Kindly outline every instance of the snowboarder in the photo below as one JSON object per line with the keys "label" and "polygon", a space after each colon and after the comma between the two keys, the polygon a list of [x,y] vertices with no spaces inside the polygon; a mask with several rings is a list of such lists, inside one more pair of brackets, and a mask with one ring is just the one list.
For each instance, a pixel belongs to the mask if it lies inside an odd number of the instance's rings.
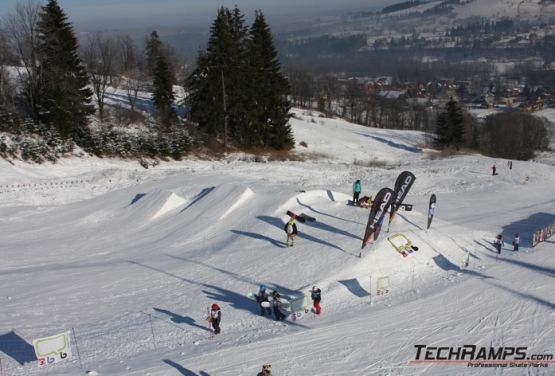
{"label": "snowboarder", "polygon": [[360,180],[356,180],[356,181],[353,185],[353,205],[358,205],[359,196],[361,192],[361,184]]}
{"label": "snowboarder", "polygon": [[281,295],[276,291],[275,290],[272,294],[272,299],[273,309],[276,322],[277,321],[282,321],[285,317],[285,316],[281,311],[281,306],[282,304],[281,299]]}
{"label": "snowboarder", "polygon": [[512,169],[512,161],[508,161],[508,166],[511,171]]}
{"label": "snowboarder", "polygon": [[514,251],[519,251],[519,248],[520,238],[518,233],[516,233],[514,239],[512,243],[514,247],[513,250]]}
{"label": "snowboarder", "polygon": [[269,303],[269,295],[267,291],[267,286],[263,284],[260,287],[258,294],[256,296],[256,300],[258,304],[259,302],[260,308],[260,315],[264,316],[266,311],[267,315],[271,315],[271,311],[270,307],[264,307],[262,304],[265,302]]}
{"label": "snowboarder", "polygon": [[321,312],[320,301],[321,303],[321,291],[317,286],[313,286],[311,292],[311,298],[313,301],[313,305],[315,313],[319,315]]}
{"label": "snowboarder", "polygon": [[496,167],[495,162],[492,167],[492,175],[495,176],[496,174]]}
{"label": "snowboarder", "polygon": [[286,224],[284,228],[285,231],[287,235],[287,247],[293,247],[294,245],[294,241],[297,234],[297,227],[294,218],[290,218],[290,219]]}
{"label": "snowboarder", "polygon": [[209,320],[211,323],[215,334],[219,334],[220,332],[221,311],[219,306],[215,303],[211,305]]}
{"label": "snowboarder", "polygon": [[500,254],[502,246],[504,246],[503,236],[500,234],[499,233],[496,237],[494,244],[497,250],[497,253]]}
{"label": "snowboarder", "polygon": [[271,366],[270,364],[266,364],[262,366],[262,371],[257,374],[257,376],[271,376]]}

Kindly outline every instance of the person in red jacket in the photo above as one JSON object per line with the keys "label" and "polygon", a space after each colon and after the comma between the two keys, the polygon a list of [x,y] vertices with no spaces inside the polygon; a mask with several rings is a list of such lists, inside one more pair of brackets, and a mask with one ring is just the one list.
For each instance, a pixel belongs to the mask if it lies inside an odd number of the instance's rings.
{"label": "person in red jacket", "polygon": [[315,313],[319,315],[321,312],[321,308],[320,304],[321,300],[321,290],[315,286],[314,285],[311,291],[311,297],[313,301],[313,308],[314,306]]}
{"label": "person in red jacket", "polygon": [[219,334],[220,332],[221,311],[219,306],[215,303],[211,305],[209,320],[211,323],[215,334]]}

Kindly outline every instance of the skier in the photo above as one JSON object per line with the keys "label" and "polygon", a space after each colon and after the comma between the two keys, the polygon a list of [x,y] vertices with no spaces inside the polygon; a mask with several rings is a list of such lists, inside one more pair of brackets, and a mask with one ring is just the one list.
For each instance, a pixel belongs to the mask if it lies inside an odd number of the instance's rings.
{"label": "skier", "polygon": [[211,307],[209,319],[214,329],[214,334],[218,334],[220,333],[220,329],[221,313],[220,308],[215,302]]}
{"label": "skier", "polygon": [[358,205],[359,196],[361,192],[361,185],[360,180],[356,180],[356,181],[353,185],[353,205]]}
{"label": "skier", "polygon": [[495,176],[496,174],[496,167],[495,162],[492,167],[492,175]]}
{"label": "skier", "polygon": [[311,292],[311,298],[313,301],[313,305],[315,312],[318,316],[321,312],[320,302],[321,300],[321,291],[317,286],[313,286]]}
{"label": "skier", "polygon": [[271,376],[271,366],[270,364],[266,364],[262,366],[262,371],[257,374],[257,376]]}
{"label": "skier", "polygon": [[285,317],[285,316],[281,311],[281,305],[282,303],[280,294],[276,291],[275,290],[272,294],[272,299],[273,309],[276,322],[277,321],[282,321]]}
{"label": "skier", "polygon": [[497,234],[494,244],[497,250],[497,253],[500,255],[502,246],[504,246],[503,236],[500,233],[498,236]]}
{"label": "skier", "polygon": [[518,233],[516,233],[514,239],[512,243],[514,247],[513,251],[519,251],[519,248],[520,238]]}
{"label": "skier", "polygon": [[297,234],[297,227],[294,218],[290,218],[290,219],[286,224],[284,228],[285,231],[287,235],[287,247],[293,247],[294,245],[294,240]]}
{"label": "skier", "polygon": [[259,302],[260,308],[260,315],[264,316],[266,311],[267,315],[271,315],[271,311],[270,307],[265,307],[261,304],[268,301],[269,303],[269,295],[267,291],[267,286],[263,284],[260,287],[258,294],[256,296],[256,300],[258,304]]}

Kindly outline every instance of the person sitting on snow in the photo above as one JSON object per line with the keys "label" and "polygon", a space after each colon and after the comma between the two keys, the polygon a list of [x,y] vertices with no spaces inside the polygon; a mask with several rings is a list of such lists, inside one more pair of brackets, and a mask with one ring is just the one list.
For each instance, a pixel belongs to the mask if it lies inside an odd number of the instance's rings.
{"label": "person sitting on snow", "polygon": [[366,208],[371,206],[373,202],[372,200],[372,196],[364,196],[358,200],[358,205]]}

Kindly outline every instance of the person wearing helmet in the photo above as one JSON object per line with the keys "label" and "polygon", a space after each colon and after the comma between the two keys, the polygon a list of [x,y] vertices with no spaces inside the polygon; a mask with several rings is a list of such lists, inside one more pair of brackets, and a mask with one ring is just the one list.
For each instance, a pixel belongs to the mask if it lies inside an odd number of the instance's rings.
{"label": "person wearing helmet", "polygon": [[311,292],[311,297],[313,301],[313,305],[315,313],[319,315],[321,312],[321,308],[320,304],[321,298],[321,291],[317,286],[313,286]]}
{"label": "person wearing helmet", "polygon": [[294,244],[294,240],[297,234],[297,227],[294,218],[290,218],[288,222],[286,224],[284,228],[285,231],[287,235],[287,242],[286,240],[287,247],[292,247]]}
{"label": "person wearing helmet", "polygon": [[211,305],[211,307],[209,319],[214,329],[214,334],[219,334],[220,332],[221,311],[219,306],[215,303]]}
{"label": "person wearing helmet", "polygon": [[259,302],[260,308],[260,315],[264,316],[266,312],[270,317],[271,313],[271,309],[268,305],[268,307],[263,307],[262,303],[265,302],[269,302],[269,294],[267,291],[267,286],[263,284],[260,287],[258,294],[256,296],[256,300],[258,304]]}

